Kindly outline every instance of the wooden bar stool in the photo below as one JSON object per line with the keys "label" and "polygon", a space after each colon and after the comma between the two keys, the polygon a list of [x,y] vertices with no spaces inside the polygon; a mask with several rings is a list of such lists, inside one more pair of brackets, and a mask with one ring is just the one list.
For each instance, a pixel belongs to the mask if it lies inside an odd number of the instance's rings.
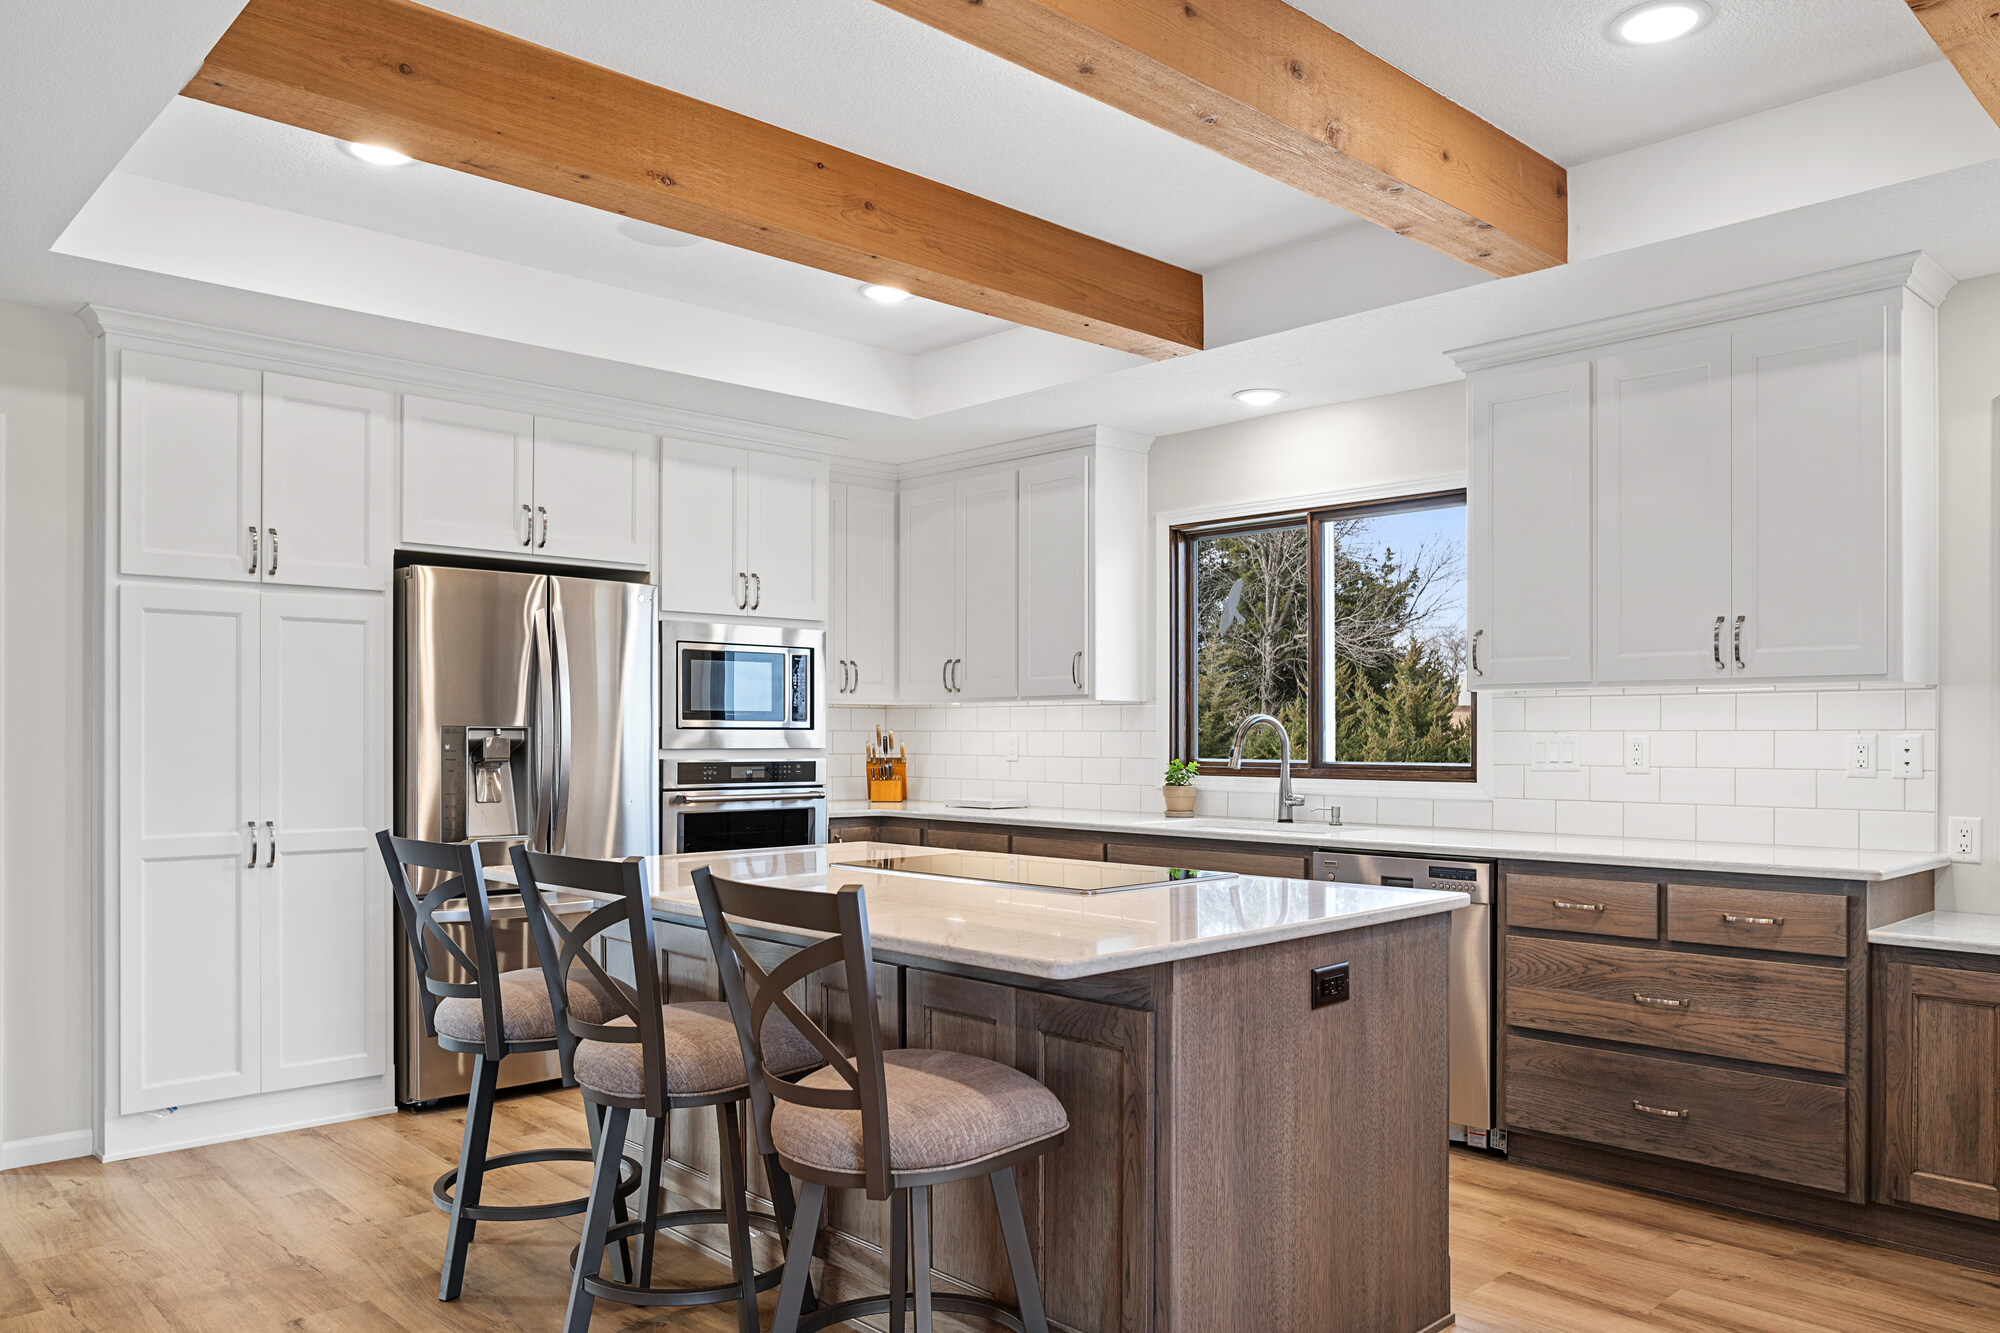
{"label": "wooden bar stool", "polygon": [[[582,1240],[575,1253],[564,1333],[585,1333],[597,1298],[644,1306],[691,1306],[736,1302],[740,1333],[758,1333],[757,1294],[779,1284],[781,1269],[755,1272],[750,1242],[752,1228],[788,1237],[795,1211],[791,1182],[772,1153],[764,1154],[777,1216],[748,1210],[741,1108],[750,1095],[743,1054],[729,1006],[719,1001],[664,1004],[657,970],[650,875],[644,858],[600,861],[532,853],[516,845],[511,854],[538,949],[551,968],[550,995],[575,994],[578,964],[602,987],[616,985],[615,1013],[594,1014],[570,1005],[562,1020],[576,1042],[575,1074],[585,1100],[605,1113]],[[668,1111],[714,1107],[720,1138],[722,1208],[663,1211],[662,1171]],[[735,1277],[729,1284],[672,1288],[652,1286],[654,1247],[658,1230],[705,1224],[727,1225]],[[627,1222],[616,1212],[619,1153],[635,1110],[648,1116],[641,1217]],[[796,1028],[775,1017],[764,1033],[768,1067],[777,1075],[804,1073],[822,1063],[821,1053]],[[614,982],[588,950],[592,940],[619,925],[626,927],[635,979],[630,988]],[[558,888],[610,899],[573,926],[566,926],[549,911],[542,895]],[[639,1238],[635,1275],[606,1279],[599,1272],[608,1244]]]}
{"label": "wooden bar stool", "polygon": [[[760,1151],[775,1154],[784,1171],[804,1181],[798,1221],[791,1234],[773,1333],[803,1333],[871,1314],[888,1314],[891,1333],[902,1333],[905,1310],[914,1310],[916,1333],[933,1333],[933,1311],[979,1315],[1020,1333],[1047,1333],[1048,1327],[1012,1167],[1060,1147],[1069,1125],[1060,1100],[1037,1080],[1006,1065],[950,1051],[883,1049],[873,986],[873,963],[862,887],[849,885],[832,892],[719,880],[702,867],[692,876],[747,1065]],[[1009,1309],[990,1299],[932,1293],[929,1222],[931,1190],[935,1185],[986,1176],[993,1192],[1019,1308]],[[826,1189],[863,1189],[871,1200],[891,1199],[890,1291],[882,1296],[859,1297],[801,1316]],[[844,967],[856,1047],[851,1060],[786,996],[786,989],[825,968]],[[775,1017],[787,1018],[826,1057],[826,1067],[793,1084],[772,1077],[770,1037]],[[824,937],[766,972],[731,927],[730,917]]]}
{"label": "wooden bar stool", "polygon": [[[478,1222],[543,1220],[584,1213],[587,1197],[533,1205],[483,1205],[482,1186],[488,1172],[530,1162],[597,1161],[604,1117],[600,1108],[586,1105],[591,1148],[544,1148],[491,1156],[487,1152],[501,1063],[508,1055],[559,1050],[565,1084],[573,1086],[572,1045],[558,1022],[545,968],[502,972],[498,968],[487,887],[474,843],[437,843],[398,838],[383,830],[377,836],[413,960],[426,1033],[445,1049],[475,1056],[459,1165],[433,1182],[433,1202],[450,1217],[438,1300],[453,1301],[461,1294],[468,1252]],[[566,1009],[609,1019],[616,988],[580,979],[568,992]],[[455,914],[462,903],[472,950],[468,953],[436,919],[441,910]],[[637,1164],[621,1157],[622,1175],[613,1193],[622,1218],[623,1199],[639,1186]],[[446,982],[431,966],[430,946],[434,943],[465,979]],[[437,872],[444,877],[420,897],[413,889],[405,867]]]}

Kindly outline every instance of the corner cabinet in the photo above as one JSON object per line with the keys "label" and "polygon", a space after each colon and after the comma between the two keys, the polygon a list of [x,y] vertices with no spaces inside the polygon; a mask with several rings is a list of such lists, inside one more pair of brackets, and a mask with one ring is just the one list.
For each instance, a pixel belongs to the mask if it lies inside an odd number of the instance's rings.
{"label": "corner cabinet", "polygon": [[2000,974],[1991,958],[1896,951],[1876,968],[1880,1068],[1879,1105],[1882,1154],[1877,1167],[1877,1199],[2000,1222]]}
{"label": "corner cabinet", "polygon": [[661,606],[663,612],[825,622],[830,593],[829,488],[827,464],[808,459],[670,439],[662,441],[660,476]]}
{"label": "corner cabinet", "polygon": [[863,486],[837,484],[831,487],[832,569],[828,656],[834,672],[832,694],[836,704],[864,705],[891,702],[896,696],[897,497],[893,491]]}
{"label": "corner cabinet", "polygon": [[1951,280],[1925,259],[1907,257],[1454,354],[1469,374],[1468,620],[1475,685],[1555,686],[1732,680],[1934,682],[1936,669],[1936,309]]}

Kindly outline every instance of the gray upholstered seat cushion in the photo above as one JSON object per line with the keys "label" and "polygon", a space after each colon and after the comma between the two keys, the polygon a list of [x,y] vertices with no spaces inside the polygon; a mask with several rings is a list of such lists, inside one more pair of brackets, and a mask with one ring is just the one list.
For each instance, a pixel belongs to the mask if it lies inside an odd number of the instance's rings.
{"label": "gray upholstered seat cushion", "polygon": [[[746,1086],[747,1081],[741,1047],[728,1004],[720,1000],[671,1004],[663,1007],[665,1088],[671,1096],[705,1096]],[[575,1059],[577,1081],[587,1088],[628,1099],[644,1096],[640,1045],[585,1040],[579,1043]],[[772,1074],[789,1075],[822,1063],[822,1055],[789,1020],[774,1008],[766,1015],[762,1037],[765,1065]],[[630,1018],[619,1018],[610,1026],[632,1026]]]}
{"label": "gray upholstered seat cushion", "polygon": [[[556,1037],[553,1008],[543,972],[538,967],[502,973],[497,979],[501,1002],[503,1038],[508,1041],[548,1041]],[[573,1017],[586,1023],[605,1024],[622,1012],[610,994],[596,978],[580,967],[572,969],[569,979],[567,1002]],[[471,998],[447,998],[438,1003],[434,1021],[439,1034],[466,1043],[482,1043],[485,1038],[481,1001]]]}
{"label": "gray upholstered seat cushion", "polygon": [[[1067,1130],[1066,1111],[1053,1093],[1030,1076],[995,1062],[955,1052],[928,1050],[893,1050],[883,1053],[891,1169],[897,1172],[940,1170],[973,1164]],[[779,1101],[773,1108],[771,1130],[774,1143],[784,1159],[828,1172],[859,1173],[863,1170],[861,1112],[811,1108]],[[802,1087],[845,1088],[845,1080],[830,1066],[799,1081]]]}

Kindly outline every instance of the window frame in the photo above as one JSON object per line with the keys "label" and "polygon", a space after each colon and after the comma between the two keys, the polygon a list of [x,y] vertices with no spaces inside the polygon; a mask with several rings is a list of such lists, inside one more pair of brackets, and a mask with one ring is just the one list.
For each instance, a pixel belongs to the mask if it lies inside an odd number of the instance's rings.
{"label": "window frame", "polygon": [[[1292,777],[1305,779],[1476,784],[1478,780],[1478,691],[1471,691],[1470,758],[1465,765],[1325,761],[1320,749],[1324,740],[1323,548],[1321,535],[1326,519],[1434,500],[1467,501],[1466,487],[1305,508],[1290,507],[1244,516],[1173,525],[1168,528],[1169,622],[1170,758],[1184,760],[1196,757],[1198,692],[1195,682],[1196,581],[1193,564],[1196,542],[1204,538],[1234,536],[1303,523],[1308,536],[1309,603],[1309,736],[1307,757],[1293,756]],[[1203,768],[1202,778],[1275,777],[1279,761],[1246,759],[1239,771],[1220,766]]]}

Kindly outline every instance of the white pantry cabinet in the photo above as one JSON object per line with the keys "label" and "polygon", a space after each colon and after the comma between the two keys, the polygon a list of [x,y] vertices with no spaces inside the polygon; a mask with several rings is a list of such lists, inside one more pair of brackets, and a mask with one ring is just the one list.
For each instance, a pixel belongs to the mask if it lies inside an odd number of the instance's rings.
{"label": "white pantry cabinet", "polygon": [[830,501],[827,465],[818,461],[670,439],[662,441],[660,481],[662,611],[825,622],[830,586]]}
{"label": "white pantry cabinet", "polygon": [[120,468],[120,569],[124,574],[372,590],[387,586],[392,455],[392,396],[384,390],[127,349],[120,356],[117,436]]}
{"label": "white pantry cabinet", "polygon": [[918,487],[901,492],[901,699],[952,701],[1016,697],[1017,639],[1017,471],[1009,467]]}
{"label": "white pantry cabinet", "polygon": [[295,594],[167,584],[127,584],[119,589],[118,758],[119,1110],[126,1114],[379,1075],[387,1069],[387,888],[373,854],[372,831],[387,815],[386,599],[379,595]]}
{"label": "white pantry cabinet", "polygon": [[831,487],[832,541],[832,584],[827,653],[833,664],[833,699],[838,704],[881,704],[896,699],[896,657],[897,499],[895,491],[857,485],[836,484]]}

